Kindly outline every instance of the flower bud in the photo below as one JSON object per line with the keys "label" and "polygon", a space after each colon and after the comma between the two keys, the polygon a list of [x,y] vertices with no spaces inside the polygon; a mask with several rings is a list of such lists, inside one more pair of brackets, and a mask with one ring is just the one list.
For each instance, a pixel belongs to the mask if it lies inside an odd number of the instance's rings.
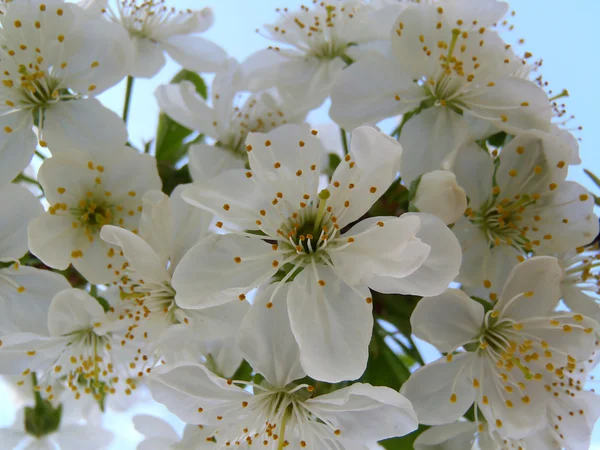
{"label": "flower bud", "polygon": [[419,211],[434,215],[444,221],[447,225],[455,223],[463,214],[467,206],[467,200],[465,191],[458,185],[454,173],[442,170],[437,170],[424,174],[421,178],[414,197],[412,203]]}

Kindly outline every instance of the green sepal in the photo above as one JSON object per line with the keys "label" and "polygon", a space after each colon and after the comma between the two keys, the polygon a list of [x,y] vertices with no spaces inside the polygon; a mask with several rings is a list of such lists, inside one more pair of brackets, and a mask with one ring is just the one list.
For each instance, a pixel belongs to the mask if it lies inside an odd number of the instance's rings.
{"label": "green sepal", "polygon": [[407,435],[402,437],[394,438],[381,441],[380,440],[379,444],[388,450],[414,450],[414,443],[418,436],[428,429],[430,428],[430,426],[424,425],[419,425],[418,429]]}
{"label": "green sepal", "polygon": [[62,404],[54,408],[48,400],[42,400],[41,397],[36,396],[36,402],[35,406],[25,408],[24,426],[27,433],[38,438],[54,433],[59,429],[62,415]]}

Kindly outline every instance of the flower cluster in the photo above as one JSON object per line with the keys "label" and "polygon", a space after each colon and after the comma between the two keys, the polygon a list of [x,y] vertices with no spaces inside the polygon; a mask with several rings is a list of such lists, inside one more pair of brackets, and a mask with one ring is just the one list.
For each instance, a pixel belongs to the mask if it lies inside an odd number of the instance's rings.
{"label": "flower cluster", "polygon": [[[586,450],[600,410],[600,401],[586,385],[597,362],[600,310],[597,198],[578,183],[567,180],[569,167],[580,163],[577,140],[564,126],[561,94],[552,98],[538,75],[541,65],[505,42],[501,31],[509,5],[499,0],[318,0],[297,10],[278,9],[279,19],[262,31],[272,45],[239,62],[201,35],[215,21],[210,9],[178,11],[163,0],[6,0],[0,4],[0,205],[6,213],[0,218],[0,373],[19,395],[24,405],[13,428],[0,429],[2,449],[103,449],[112,436],[100,426],[106,408],[126,410],[149,394],[187,424],[182,436],[158,417],[138,414],[133,422],[144,438],[138,449],[212,449],[265,447],[269,449],[368,450],[391,444],[423,450],[477,449]],[[138,150],[128,138],[127,123],[135,78],[153,78],[166,63],[165,53],[183,68],[170,84],[158,87],[155,94],[161,113],[155,141]],[[95,97],[127,78],[123,117],[103,106]],[[327,101],[338,137],[330,140],[323,126],[308,123],[307,114]],[[438,360],[425,365],[413,336],[431,344],[442,354]],[[384,119],[396,119],[397,127],[389,134],[372,125]],[[210,91],[199,74],[214,74]]]}

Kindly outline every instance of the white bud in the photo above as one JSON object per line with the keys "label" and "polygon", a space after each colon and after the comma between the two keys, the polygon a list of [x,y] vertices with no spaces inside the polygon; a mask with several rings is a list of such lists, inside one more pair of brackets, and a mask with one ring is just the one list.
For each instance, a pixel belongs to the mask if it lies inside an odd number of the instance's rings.
{"label": "white bud", "polygon": [[422,176],[413,200],[413,204],[419,211],[434,215],[444,221],[447,225],[455,223],[463,214],[467,207],[467,200],[465,191],[458,185],[454,173],[442,170],[437,170],[425,174]]}

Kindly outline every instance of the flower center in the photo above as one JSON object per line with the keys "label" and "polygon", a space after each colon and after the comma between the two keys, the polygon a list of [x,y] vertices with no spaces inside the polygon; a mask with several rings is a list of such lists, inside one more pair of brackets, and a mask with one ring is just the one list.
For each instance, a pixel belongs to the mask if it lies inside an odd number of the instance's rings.
{"label": "flower center", "polygon": [[117,2],[118,4],[118,14],[109,9],[106,12],[109,18],[115,22],[121,22],[131,36],[152,39],[154,31],[164,26],[173,21],[178,21],[182,22],[189,19],[192,14],[191,10],[179,11],[172,7],[167,7],[164,0],[143,0],[138,4],[138,0],[121,0]]}

